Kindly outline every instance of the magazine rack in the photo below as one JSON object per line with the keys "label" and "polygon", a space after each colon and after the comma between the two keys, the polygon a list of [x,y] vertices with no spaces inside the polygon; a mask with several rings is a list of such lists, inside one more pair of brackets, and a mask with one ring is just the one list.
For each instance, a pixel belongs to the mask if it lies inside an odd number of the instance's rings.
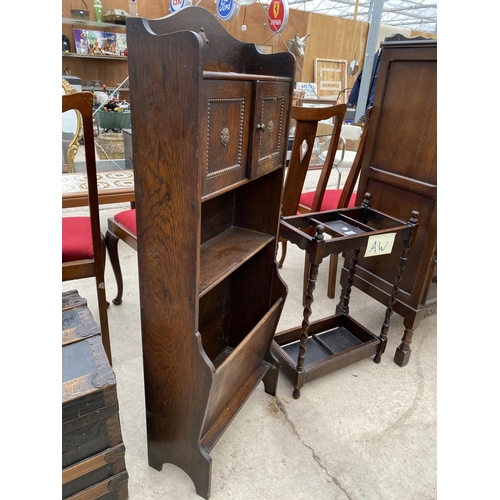
{"label": "magazine rack", "polygon": [[161,19],[127,18],[131,100],[137,104],[132,115],[138,261],[149,465],[160,471],[164,463],[174,463],[192,478],[199,496],[210,497],[211,466],[210,452],[261,380],[267,393],[275,394],[280,364],[269,352],[286,296],[286,287],[277,272],[276,257],[283,180],[295,61],[291,53],[259,54],[254,44],[240,42],[229,35],[209,10],[191,5]]}
{"label": "magazine rack", "polygon": [[[366,193],[362,206],[358,207],[282,218],[280,225],[280,236],[297,245],[309,254],[310,264],[302,326],[276,333],[272,346],[272,351],[280,361],[280,365],[292,379],[294,385],[293,398],[299,399],[301,387],[307,382],[373,355],[375,363],[379,363],[387,343],[387,336],[396,296],[412,243],[416,235],[418,223],[418,214],[415,210],[407,223],[370,208],[370,194]],[[364,256],[374,258],[391,253],[396,242],[402,242],[401,255],[384,321],[379,336],[375,335],[349,316],[349,299],[358,256],[362,247],[366,249]],[[341,292],[341,296],[335,315],[310,323],[309,319],[312,313],[313,294],[320,264],[325,257],[352,250],[348,279]]]}

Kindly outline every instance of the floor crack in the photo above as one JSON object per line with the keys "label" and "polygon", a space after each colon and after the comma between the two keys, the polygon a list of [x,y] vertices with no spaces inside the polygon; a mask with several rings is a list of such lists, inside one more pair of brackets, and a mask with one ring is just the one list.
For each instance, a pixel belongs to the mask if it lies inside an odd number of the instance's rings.
{"label": "floor crack", "polygon": [[316,453],[313,448],[304,441],[297,429],[294,423],[289,417],[286,409],[281,399],[277,397],[275,397],[277,407],[281,411],[292,430],[299,440],[307,449],[311,451],[312,457],[313,459],[319,466],[323,471],[345,494],[348,499],[352,498],[340,483],[338,479],[323,465],[320,457]]}

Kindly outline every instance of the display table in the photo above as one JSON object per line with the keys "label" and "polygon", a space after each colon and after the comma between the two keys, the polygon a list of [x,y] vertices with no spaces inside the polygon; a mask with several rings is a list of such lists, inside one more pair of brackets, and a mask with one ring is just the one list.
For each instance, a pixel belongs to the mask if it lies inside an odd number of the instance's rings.
{"label": "display table", "polygon": [[[134,180],[134,175],[133,170],[128,169],[97,173],[99,204],[109,204],[135,201]],[[62,173],[62,208],[68,208],[88,206],[87,175],[84,173]]]}
{"label": "display table", "polygon": [[[415,239],[418,222],[418,212],[413,211],[407,223],[372,209],[370,203],[371,194],[366,193],[362,206],[281,218],[280,236],[306,251],[310,259],[310,264],[302,326],[276,333],[272,345],[272,351],[278,359],[281,366],[292,379],[294,385],[293,398],[299,399],[301,387],[307,382],[375,354],[374,362],[379,362],[387,344],[387,335],[396,296],[412,243]],[[375,335],[349,316],[349,299],[358,256],[362,248],[366,248],[364,256],[374,258],[392,253],[394,245],[402,241],[402,249],[398,267],[395,271],[394,283],[380,334]],[[347,282],[341,293],[341,297],[335,315],[310,323],[309,319],[312,313],[313,294],[320,264],[326,256],[353,250]]]}

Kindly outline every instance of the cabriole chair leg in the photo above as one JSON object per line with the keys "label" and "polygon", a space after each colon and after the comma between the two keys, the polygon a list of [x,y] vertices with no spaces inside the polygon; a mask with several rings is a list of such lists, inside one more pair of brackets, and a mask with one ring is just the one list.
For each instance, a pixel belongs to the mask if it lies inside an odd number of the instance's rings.
{"label": "cabriole chair leg", "polygon": [[105,240],[106,245],[110,259],[111,264],[115,277],[117,285],[117,293],[116,297],[112,300],[113,304],[118,305],[122,304],[123,288],[123,282],[121,268],[119,260],[118,251],[118,246],[119,238],[113,233],[109,230],[107,230]]}

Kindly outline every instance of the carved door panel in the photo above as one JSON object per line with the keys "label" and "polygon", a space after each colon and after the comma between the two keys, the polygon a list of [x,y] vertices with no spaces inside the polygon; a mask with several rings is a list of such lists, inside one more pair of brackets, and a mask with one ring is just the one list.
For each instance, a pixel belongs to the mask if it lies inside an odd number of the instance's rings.
{"label": "carved door panel", "polygon": [[201,139],[200,143],[206,147],[199,152],[202,168],[202,195],[214,192],[246,178],[247,164],[247,155],[249,128],[249,118],[251,111],[252,83],[247,81],[208,80],[206,84],[205,101],[202,109],[206,109],[206,117],[200,117],[200,129]]}
{"label": "carved door panel", "polygon": [[289,84],[278,82],[255,82],[254,114],[252,124],[250,142],[249,167],[248,176],[251,178],[268,172],[281,166],[283,162],[284,155],[282,153],[287,144],[286,110],[288,106],[289,92]]}

